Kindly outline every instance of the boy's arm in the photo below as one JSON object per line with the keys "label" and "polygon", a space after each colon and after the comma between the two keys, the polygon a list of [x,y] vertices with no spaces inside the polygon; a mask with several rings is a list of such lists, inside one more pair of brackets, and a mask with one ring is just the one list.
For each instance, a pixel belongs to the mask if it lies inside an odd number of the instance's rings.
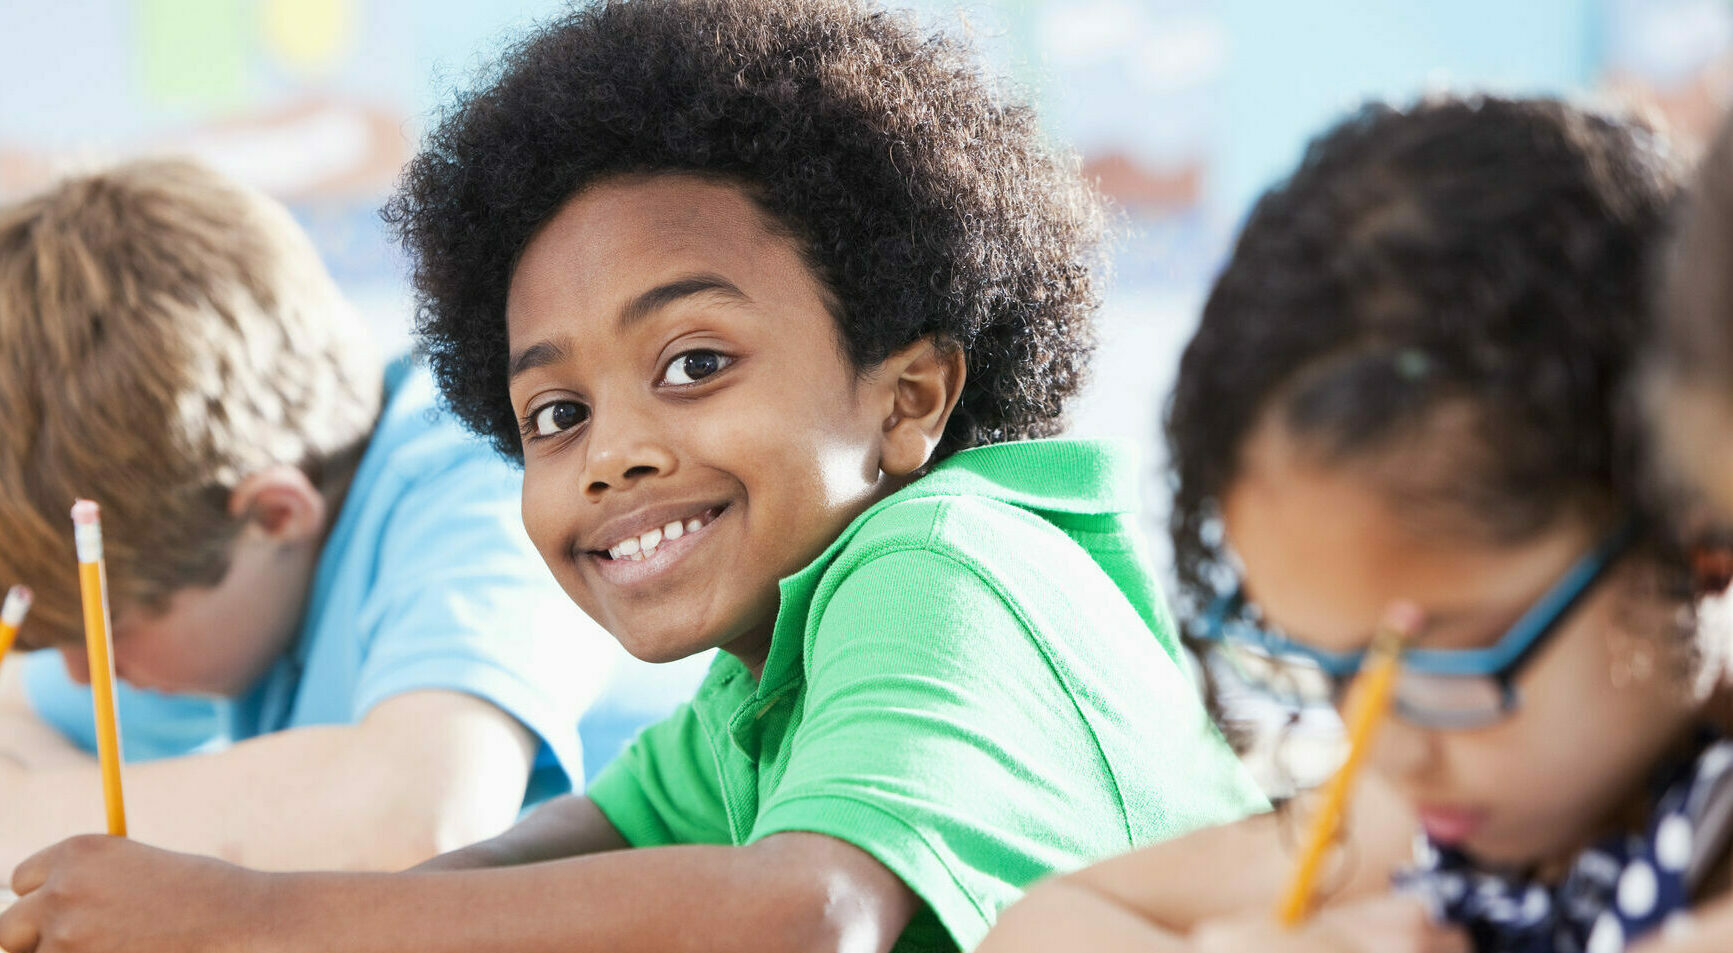
{"label": "boy's arm", "polygon": [[[126,766],[123,781],[130,831],[140,841],[270,869],[396,869],[505,829],[519,809],[535,749],[533,738],[518,722],[487,702],[454,691],[408,692],[382,701],[358,725],[299,728],[248,740],[219,753],[181,757]],[[0,759],[0,869],[8,869],[31,853],[65,837],[103,829],[99,767],[87,756],[81,762],[26,768]]]}
{"label": "boy's arm", "polygon": [[376,953],[472,953],[476,950],[561,953],[657,951],[787,953],[882,953],[889,950],[917,907],[915,898],[900,881],[863,851],[826,836],[789,832],[746,846],[680,846],[627,850],[524,866],[472,871],[383,874],[260,874],[202,858],[163,852],[120,839],[90,836],[60,844],[21,865],[12,882],[23,897],[0,917],[0,946],[39,953],[195,953],[222,950]]}
{"label": "boy's arm", "polygon": [[37,716],[30,706],[23,685],[23,657],[14,656],[8,661],[0,662],[0,764],[14,768],[36,769],[61,765],[77,765],[91,763],[91,757],[71,743],[61,734]]}
{"label": "boy's arm", "polygon": [[624,849],[631,846],[592,800],[582,795],[566,795],[543,804],[511,828],[495,837],[435,857],[417,866],[417,871],[456,870],[519,865]]}

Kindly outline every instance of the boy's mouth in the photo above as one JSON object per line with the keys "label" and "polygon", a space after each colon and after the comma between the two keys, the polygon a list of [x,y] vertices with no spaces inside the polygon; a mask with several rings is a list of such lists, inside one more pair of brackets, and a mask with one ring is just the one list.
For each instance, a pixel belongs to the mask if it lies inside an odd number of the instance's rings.
{"label": "boy's mouth", "polygon": [[729,503],[706,506],[689,513],[674,512],[655,515],[648,528],[619,538],[603,549],[585,550],[583,554],[603,581],[615,586],[631,586],[662,574],[681,560],[687,552],[709,537],[712,524],[732,507]]}
{"label": "boy's mouth", "polygon": [[663,543],[677,540],[689,533],[697,533],[710,524],[727,507],[723,505],[713,506],[682,518],[676,518],[637,534],[626,536],[603,550],[593,550],[592,554],[611,561],[618,560],[643,561],[653,557]]}

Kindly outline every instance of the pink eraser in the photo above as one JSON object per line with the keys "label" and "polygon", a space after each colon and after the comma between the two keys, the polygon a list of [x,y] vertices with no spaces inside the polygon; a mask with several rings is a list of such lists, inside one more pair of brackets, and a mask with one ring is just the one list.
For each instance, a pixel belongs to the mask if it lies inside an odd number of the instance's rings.
{"label": "pink eraser", "polygon": [[94,501],[86,499],[78,499],[71,510],[72,521],[76,524],[92,525],[99,523],[99,507]]}
{"label": "pink eraser", "polygon": [[8,592],[8,596],[16,598],[26,605],[30,605],[33,601],[33,592],[28,586],[22,585],[14,585]]}

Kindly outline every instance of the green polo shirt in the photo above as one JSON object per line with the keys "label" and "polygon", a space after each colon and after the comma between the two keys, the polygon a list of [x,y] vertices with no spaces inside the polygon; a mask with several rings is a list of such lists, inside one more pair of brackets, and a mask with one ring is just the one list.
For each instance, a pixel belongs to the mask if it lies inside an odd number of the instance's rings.
{"label": "green polo shirt", "polygon": [[1138,470],[1121,448],[1092,441],[1020,441],[962,451],[853,521],[818,559],[780,584],[781,601],[766,665],[758,680],[734,657],[721,654],[690,704],[648,730],[590,786],[588,794],[634,846],[696,843],[745,845],[783,831],[816,832],[839,838],[871,854],[901,878],[926,904],[893,948],[898,953],[971,947],[1029,883],[1045,875],[1260,810],[1266,802],[1208,719],[1189,678],[1138,527]]}

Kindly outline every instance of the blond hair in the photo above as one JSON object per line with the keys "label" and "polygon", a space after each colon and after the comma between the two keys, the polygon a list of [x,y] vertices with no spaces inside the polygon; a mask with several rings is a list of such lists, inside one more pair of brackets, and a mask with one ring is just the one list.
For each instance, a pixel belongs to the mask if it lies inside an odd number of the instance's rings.
{"label": "blond hair", "polygon": [[190,161],[148,160],[65,181],[46,193],[0,211],[0,582],[26,582],[38,593],[26,637],[37,646],[65,642],[79,631],[75,562],[67,510],[78,495],[102,504],[112,599],[117,607],[159,608],[178,589],[219,583],[242,520],[229,515],[229,496],[244,476],[273,464],[294,464],[327,493],[350,475],[379,412],[380,365],[307,237],[280,204]]}

